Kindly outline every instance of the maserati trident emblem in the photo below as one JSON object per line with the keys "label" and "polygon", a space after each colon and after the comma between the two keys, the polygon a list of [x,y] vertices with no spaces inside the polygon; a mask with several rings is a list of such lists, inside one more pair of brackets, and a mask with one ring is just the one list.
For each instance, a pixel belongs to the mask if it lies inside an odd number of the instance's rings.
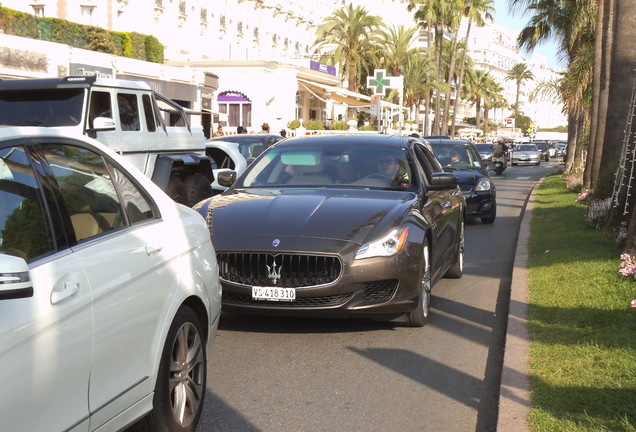
{"label": "maserati trident emblem", "polygon": [[281,277],[282,264],[277,270],[277,266],[275,261],[274,261],[271,268],[269,265],[266,265],[268,271],[267,272],[267,276],[271,282],[275,285],[277,282]]}

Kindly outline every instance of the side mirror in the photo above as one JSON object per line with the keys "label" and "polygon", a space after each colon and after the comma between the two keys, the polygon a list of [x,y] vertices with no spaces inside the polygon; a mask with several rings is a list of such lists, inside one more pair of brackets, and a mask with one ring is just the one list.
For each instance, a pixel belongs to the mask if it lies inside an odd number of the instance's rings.
{"label": "side mirror", "polygon": [[431,179],[431,183],[428,188],[430,190],[448,190],[456,188],[458,186],[458,182],[457,178],[454,174],[450,173],[442,172],[444,173],[433,173]]}
{"label": "side mirror", "polygon": [[10,255],[0,254],[0,301],[4,300],[26,298],[33,296],[33,287],[29,272],[28,265],[24,259]]}
{"label": "side mirror", "polygon": [[111,118],[107,117],[96,117],[93,121],[93,128],[88,131],[112,131],[116,129],[115,121]]}
{"label": "side mirror", "polygon": [[218,184],[221,186],[225,187],[229,187],[233,185],[236,180],[237,175],[235,171],[229,170],[221,170],[217,172],[217,176]]}

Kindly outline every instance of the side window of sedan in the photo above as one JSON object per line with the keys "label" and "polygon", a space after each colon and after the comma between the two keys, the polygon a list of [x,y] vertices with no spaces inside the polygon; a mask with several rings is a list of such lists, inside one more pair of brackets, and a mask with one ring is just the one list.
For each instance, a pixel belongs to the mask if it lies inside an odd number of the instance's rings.
{"label": "side window of sedan", "polygon": [[158,212],[153,204],[151,199],[117,168],[108,162],[109,169],[113,174],[112,178],[121,197],[122,203],[131,226],[136,223],[159,217]]}
{"label": "side window of sedan", "polygon": [[42,146],[44,156],[48,162],[60,188],[64,204],[69,214],[77,241],[85,240],[125,226],[124,213],[112,180],[104,160],[101,156],[87,149],[75,146],[59,144]]}
{"label": "side window of sedan", "polygon": [[46,254],[55,250],[55,244],[41,189],[37,180],[32,166],[24,148],[20,146],[0,149],[0,253],[17,256],[29,261],[35,258]]}

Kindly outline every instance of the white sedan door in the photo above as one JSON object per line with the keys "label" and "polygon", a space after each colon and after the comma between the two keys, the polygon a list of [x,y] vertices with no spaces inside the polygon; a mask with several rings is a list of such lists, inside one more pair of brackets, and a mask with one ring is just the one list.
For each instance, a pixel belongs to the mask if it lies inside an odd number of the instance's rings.
{"label": "white sedan door", "polygon": [[93,297],[94,342],[88,395],[91,414],[91,431],[112,421],[108,428],[117,428],[131,416],[126,415],[116,418],[132,407],[140,413],[150,408],[150,398],[154,388],[153,369],[162,345],[161,337],[169,307],[173,301],[176,281],[179,277],[169,264],[187,248],[186,235],[175,226],[168,227],[149,195],[136,185],[134,181],[102,156],[83,148],[68,145],[50,146],[44,154],[51,164],[54,175],[62,191],[62,197],[70,217],[78,244],[71,249],[90,279]]}
{"label": "white sedan door", "polygon": [[[52,223],[59,230],[59,220],[46,211],[42,192],[24,148],[17,144],[0,148],[0,252],[6,260],[21,258],[24,269],[19,276],[23,280],[30,279],[34,292],[21,292],[3,291],[0,297],[0,430],[37,432],[64,431],[87,431],[89,424],[89,411],[87,397],[92,345],[92,335],[91,288],[80,263],[68,248],[55,251],[59,245],[54,239]],[[6,266],[0,266],[0,284],[6,284],[17,275],[7,274]]]}

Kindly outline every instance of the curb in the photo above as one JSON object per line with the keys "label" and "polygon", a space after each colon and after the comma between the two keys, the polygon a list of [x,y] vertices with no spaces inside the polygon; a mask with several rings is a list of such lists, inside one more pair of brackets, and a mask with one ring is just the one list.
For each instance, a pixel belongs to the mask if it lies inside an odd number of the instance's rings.
{"label": "curb", "polygon": [[541,179],[533,188],[530,194],[524,210],[517,242],[512,277],[509,309],[500,388],[497,431],[504,432],[529,432],[528,419],[532,403],[529,379],[529,357],[530,339],[528,327],[527,305],[528,291],[528,241],[536,188],[542,181]]}

